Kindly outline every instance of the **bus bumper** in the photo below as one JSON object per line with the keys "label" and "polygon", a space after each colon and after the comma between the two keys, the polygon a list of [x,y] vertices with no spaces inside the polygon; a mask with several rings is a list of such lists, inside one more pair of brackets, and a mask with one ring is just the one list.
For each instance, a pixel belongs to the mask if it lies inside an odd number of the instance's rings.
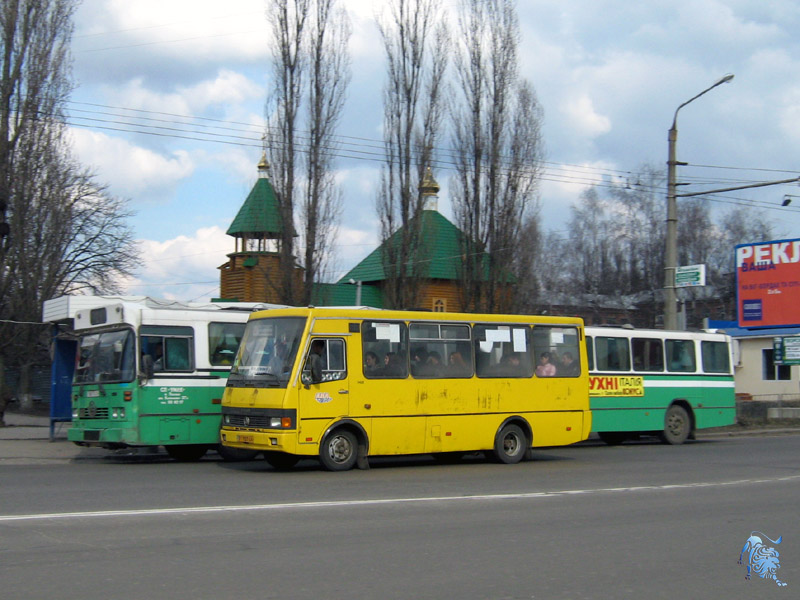
{"label": "bus bumper", "polygon": [[135,431],[122,428],[78,428],[74,426],[68,430],[67,435],[68,440],[80,445],[105,447],[106,446],[118,447],[132,442],[131,435],[135,435]]}
{"label": "bus bumper", "polygon": [[305,454],[299,451],[297,441],[297,432],[293,430],[275,430],[265,431],[241,430],[222,428],[220,432],[220,438],[223,445],[235,448],[262,451],[274,451],[292,454]]}

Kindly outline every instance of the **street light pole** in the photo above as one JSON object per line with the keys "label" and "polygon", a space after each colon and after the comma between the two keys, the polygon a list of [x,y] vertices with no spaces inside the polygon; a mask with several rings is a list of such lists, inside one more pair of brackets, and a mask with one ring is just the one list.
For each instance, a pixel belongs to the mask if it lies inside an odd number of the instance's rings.
{"label": "street light pole", "polygon": [[734,74],[728,74],[717,82],[682,104],[675,111],[672,125],[668,133],[668,174],[665,267],[664,302],[664,329],[677,329],[677,316],[675,278],[675,274],[677,266],[677,194],[676,169],[677,165],[687,163],[679,163],[676,158],[677,126],[677,118],[679,110],[721,84],[729,82],[734,78]]}

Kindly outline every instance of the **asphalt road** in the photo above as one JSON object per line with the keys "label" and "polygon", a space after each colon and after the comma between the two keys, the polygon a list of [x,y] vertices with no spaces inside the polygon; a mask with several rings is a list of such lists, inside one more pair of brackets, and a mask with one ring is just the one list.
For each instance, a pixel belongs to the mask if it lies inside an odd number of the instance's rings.
{"label": "asphalt road", "polygon": [[[800,584],[800,529],[797,508],[800,497],[800,435],[708,439],[675,447],[651,443],[607,447],[598,443],[538,450],[534,461],[506,467],[472,457],[456,465],[439,465],[427,457],[372,460],[371,470],[329,474],[310,460],[291,472],[275,472],[263,461],[232,465],[210,458],[193,465],[172,462],[160,455],[122,457],[96,453],[52,462],[0,462],[0,596],[4,598],[399,598],[789,598]],[[776,575],[790,585],[784,588],[756,576],[747,582],[737,560],[745,540],[755,530],[777,540],[781,566]]]}

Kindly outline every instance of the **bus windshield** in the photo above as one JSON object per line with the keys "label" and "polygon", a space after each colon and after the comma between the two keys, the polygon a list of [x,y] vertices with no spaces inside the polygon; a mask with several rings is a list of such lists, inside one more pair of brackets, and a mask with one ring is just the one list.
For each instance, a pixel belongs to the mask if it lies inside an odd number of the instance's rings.
{"label": "bus windshield", "polygon": [[231,370],[229,382],[241,385],[286,387],[301,342],[306,319],[302,317],[281,317],[252,320],[247,324],[237,357]]}
{"label": "bus windshield", "polygon": [[81,337],[78,361],[73,380],[75,384],[81,384],[99,382],[129,382],[134,379],[135,371],[134,348],[134,335],[130,329],[86,335]]}

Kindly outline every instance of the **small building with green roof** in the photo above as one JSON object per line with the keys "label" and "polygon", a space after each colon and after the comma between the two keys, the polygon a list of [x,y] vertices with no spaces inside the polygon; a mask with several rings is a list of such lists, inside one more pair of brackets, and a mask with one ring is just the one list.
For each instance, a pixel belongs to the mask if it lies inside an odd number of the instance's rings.
{"label": "small building with green roof", "polygon": [[[418,303],[414,308],[442,312],[463,310],[461,297],[462,269],[465,251],[476,252],[476,246],[465,234],[438,211],[438,196],[439,186],[428,169],[421,186],[421,192],[425,200],[425,207],[415,219],[420,219],[418,238],[421,242],[415,253],[416,275],[421,280]],[[400,243],[401,234],[398,230],[341,278],[336,286],[344,286],[348,294],[355,294],[360,283],[362,304],[379,307],[384,307],[383,290],[388,277],[385,271],[384,258],[387,254],[386,248]],[[488,265],[488,261],[482,260],[483,265]],[[412,268],[408,265],[409,275]],[[365,301],[369,297],[371,302]]]}

